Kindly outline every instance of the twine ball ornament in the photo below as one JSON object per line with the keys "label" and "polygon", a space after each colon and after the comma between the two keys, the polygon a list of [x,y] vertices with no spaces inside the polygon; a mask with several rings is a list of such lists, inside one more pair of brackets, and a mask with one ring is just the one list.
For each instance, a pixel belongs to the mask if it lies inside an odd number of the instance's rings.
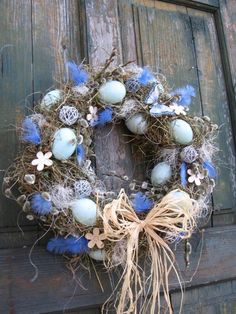
{"label": "twine ball ornament", "polygon": [[125,82],[126,89],[128,92],[135,93],[139,90],[141,86],[138,80],[139,79],[133,78],[130,79]]}
{"label": "twine ball ornament", "polygon": [[191,145],[189,146],[187,146],[182,149],[181,154],[180,152],[181,159],[187,163],[193,163],[198,157],[198,153],[196,149]]}
{"label": "twine ball ornament", "polygon": [[59,114],[59,119],[65,124],[69,126],[70,126],[76,123],[76,122],[80,116],[80,115],[77,109],[73,106],[66,106],[68,105],[61,107]]}
{"label": "twine ball ornament", "polygon": [[86,180],[80,180],[76,182],[75,181],[74,188],[75,192],[75,196],[78,198],[84,198],[90,196],[90,195],[92,192],[92,188],[90,183]]}

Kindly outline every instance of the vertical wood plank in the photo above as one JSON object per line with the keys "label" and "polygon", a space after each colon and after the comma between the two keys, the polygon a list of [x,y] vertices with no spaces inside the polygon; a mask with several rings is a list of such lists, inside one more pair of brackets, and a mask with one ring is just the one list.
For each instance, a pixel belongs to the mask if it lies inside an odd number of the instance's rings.
{"label": "vertical wood plank", "polygon": [[220,126],[220,130],[218,138],[218,143],[220,151],[217,157],[219,170],[218,173],[217,184],[214,193],[214,204],[216,209],[229,209],[235,207],[235,153],[233,145],[233,141],[232,132],[228,102],[226,94],[225,81],[223,75],[220,53],[214,20],[214,18],[212,14],[192,9],[188,9],[191,20],[196,50],[196,56],[199,74],[202,101],[204,114],[210,116],[214,122]]}
{"label": "vertical wood plank", "polygon": [[[85,2],[87,25],[88,47],[88,58],[91,64],[95,67],[102,64],[109,56],[113,48],[117,48],[118,56],[117,63],[122,62],[122,52],[117,5],[117,1],[102,0],[100,1],[89,0]],[[102,178],[108,190],[112,189],[118,191],[122,187],[126,187],[128,182],[124,180],[124,176],[126,176],[130,179],[133,175],[130,146],[126,144],[122,134],[126,131],[123,125],[112,127],[108,125],[104,127],[95,129],[95,143],[96,163],[97,173],[100,178]]]}
{"label": "vertical wood plank", "polygon": [[[32,5],[33,48],[33,60],[34,82],[34,88],[35,92],[44,92],[58,82],[62,82],[65,77],[65,63],[68,59],[72,59],[76,62],[81,62],[81,57],[80,36],[78,2],[74,0],[69,1],[63,0],[54,0],[53,2],[49,0],[33,0]],[[40,95],[35,98],[38,99]]]}
{"label": "vertical wood plank", "polygon": [[[25,0],[13,1],[4,0],[0,2],[0,92],[1,117],[0,130],[0,151],[1,155],[0,164],[0,183],[1,185],[4,172],[16,156],[16,152],[19,147],[15,130],[17,125],[24,115],[25,106],[30,106],[30,96],[32,92],[32,72],[31,68],[32,60],[31,25],[31,0]],[[15,202],[8,200],[1,193],[0,200],[0,227],[16,226],[17,217],[19,209]],[[22,221],[22,224],[27,224],[27,221]]]}

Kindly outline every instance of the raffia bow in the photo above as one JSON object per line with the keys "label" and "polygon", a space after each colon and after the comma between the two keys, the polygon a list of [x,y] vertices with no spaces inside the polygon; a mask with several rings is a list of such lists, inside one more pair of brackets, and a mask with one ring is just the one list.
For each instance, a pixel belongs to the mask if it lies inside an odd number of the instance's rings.
{"label": "raffia bow", "polygon": [[[125,240],[126,259],[122,276],[120,280],[122,286],[116,302],[117,314],[132,313],[160,313],[160,291],[162,290],[169,312],[172,313],[171,303],[169,293],[169,282],[168,278],[171,270],[175,272],[179,282],[180,280],[176,269],[174,265],[174,254],[168,244],[167,238],[181,234],[185,238],[189,238],[195,226],[194,213],[195,204],[188,194],[179,190],[175,190],[169,193],[157,204],[151,209],[144,220],[139,218],[133,208],[123,188],[119,194],[118,198],[105,206],[102,216],[104,227],[104,232],[108,240],[116,242]],[[146,247],[145,262],[148,257],[150,264],[150,272],[147,277],[144,270],[140,265],[140,240]],[[110,258],[110,262],[112,265],[112,259]]]}

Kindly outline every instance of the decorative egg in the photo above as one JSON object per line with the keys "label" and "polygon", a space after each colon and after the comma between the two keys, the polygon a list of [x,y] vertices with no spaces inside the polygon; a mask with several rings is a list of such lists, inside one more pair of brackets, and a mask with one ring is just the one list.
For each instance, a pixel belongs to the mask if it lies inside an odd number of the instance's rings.
{"label": "decorative egg", "polygon": [[191,126],[185,121],[181,119],[177,119],[171,122],[171,131],[175,141],[180,144],[187,145],[191,143],[193,139],[193,132]]}
{"label": "decorative egg", "polygon": [[55,158],[59,160],[65,160],[69,158],[74,152],[76,148],[77,140],[75,133],[72,129],[68,128],[61,128],[55,132],[52,147],[52,152]]}
{"label": "decorative egg", "polygon": [[91,258],[98,261],[102,261],[105,260],[105,251],[103,250],[97,249],[99,250],[92,250],[88,253]]}
{"label": "decorative egg", "polygon": [[73,216],[75,219],[77,221],[82,224],[89,226],[93,226],[96,222],[97,218],[97,207],[95,202],[90,199],[86,198],[81,198],[83,199],[77,199],[73,201],[70,207],[72,211]]}
{"label": "decorative egg", "polygon": [[163,185],[164,184],[171,178],[172,172],[171,168],[169,164],[165,162],[160,162],[162,163],[158,163],[153,169],[151,173],[151,181],[153,186]]}
{"label": "decorative egg", "polygon": [[148,122],[146,118],[145,114],[141,113],[137,113],[127,119],[125,123],[127,127],[132,133],[141,135],[146,133],[148,129]]}
{"label": "decorative egg", "polygon": [[125,86],[121,82],[113,80],[105,83],[100,87],[99,92],[99,99],[104,103],[109,104],[113,104],[121,102],[124,98],[126,94],[126,90]]}
{"label": "decorative egg", "polygon": [[62,99],[63,95],[64,94],[62,90],[56,89],[47,93],[43,98],[41,102],[41,107],[45,109],[51,109],[49,108],[57,103]]}
{"label": "decorative egg", "polygon": [[180,190],[176,190],[169,192],[167,195],[167,197],[171,197],[173,200],[172,208],[173,206],[177,209],[181,209],[186,211],[190,211],[193,207],[193,203],[188,193],[185,192]]}

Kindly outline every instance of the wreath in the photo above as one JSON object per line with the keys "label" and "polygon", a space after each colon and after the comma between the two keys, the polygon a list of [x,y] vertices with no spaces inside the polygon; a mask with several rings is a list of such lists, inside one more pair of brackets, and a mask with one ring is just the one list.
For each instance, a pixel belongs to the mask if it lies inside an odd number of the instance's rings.
{"label": "wreath", "polygon": [[[195,89],[190,85],[171,91],[162,75],[153,72],[147,67],[142,68],[130,62],[120,66],[114,66],[115,50],[102,67],[96,69],[84,64],[78,66],[73,62],[66,62],[71,79],[59,88],[48,92],[30,115],[24,118],[20,129],[21,139],[25,144],[21,152],[6,173],[3,184],[6,196],[14,199],[20,204],[28,219],[38,221],[43,228],[53,230],[55,237],[50,239],[47,245],[47,251],[68,256],[73,268],[85,255],[102,262],[108,270],[118,266],[124,268],[120,280],[119,292],[114,302],[118,313],[131,313],[136,312],[141,299],[142,303],[140,313],[152,313],[160,312],[160,292],[163,291],[165,300],[170,312],[171,308],[168,277],[172,269],[181,283],[175,264],[175,257],[170,245],[189,238],[199,224],[200,218],[205,217],[209,214],[209,204],[216,174],[212,159],[217,149],[214,142],[217,126],[211,122],[209,117],[195,117],[187,114]],[[104,184],[95,174],[96,157],[93,151],[93,131],[109,123],[113,125],[122,121],[126,124],[128,137],[137,151],[142,152],[147,166],[147,180],[143,182],[132,180],[128,189],[121,189],[119,193],[107,190]]]}

